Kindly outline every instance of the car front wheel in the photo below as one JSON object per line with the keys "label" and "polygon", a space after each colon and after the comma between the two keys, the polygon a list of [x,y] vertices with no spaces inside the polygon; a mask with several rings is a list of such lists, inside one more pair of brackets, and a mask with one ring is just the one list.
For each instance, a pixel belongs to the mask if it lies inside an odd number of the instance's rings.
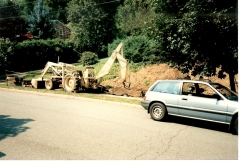
{"label": "car front wheel", "polygon": [[150,107],[150,115],[153,120],[160,121],[164,119],[166,115],[166,110],[165,106],[161,103],[153,103]]}

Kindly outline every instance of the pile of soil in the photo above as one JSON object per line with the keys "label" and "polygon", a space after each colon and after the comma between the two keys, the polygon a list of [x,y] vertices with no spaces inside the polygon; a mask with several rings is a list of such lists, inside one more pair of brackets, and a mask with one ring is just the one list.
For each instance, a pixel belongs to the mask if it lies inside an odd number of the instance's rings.
{"label": "pile of soil", "polygon": [[[135,73],[130,73],[129,78],[126,83],[125,86],[128,87],[130,83],[130,88],[125,88],[124,86],[121,79],[107,80],[101,83],[108,88],[110,85],[109,93],[117,95],[125,95],[135,97],[142,97],[149,87],[157,80],[179,79],[187,78],[189,75],[192,80],[199,80],[199,77],[194,77],[188,74],[182,74],[181,72],[174,68],[170,68],[167,64],[155,64],[153,65],[149,65],[139,71]],[[217,82],[220,83],[225,86],[230,87],[229,82],[229,78],[227,74],[225,75],[227,75],[225,79],[220,79],[216,76],[208,78],[213,82]],[[235,76],[236,82],[238,82],[238,75]],[[208,79],[207,77],[203,77],[204,79]],[[236,88],[238,88],[237,85]]]}

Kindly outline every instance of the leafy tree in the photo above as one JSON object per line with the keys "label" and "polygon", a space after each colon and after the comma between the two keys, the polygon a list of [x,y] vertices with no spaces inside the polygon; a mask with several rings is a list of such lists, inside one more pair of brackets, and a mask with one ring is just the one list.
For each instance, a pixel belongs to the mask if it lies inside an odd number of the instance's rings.
{"label": "leafy tree", "polygon": [[44,3],[47,7],[48,5],[49,12],[51,13],[50,16],[52,20],[58,20],[66,24],[67,22],[67,10],[66,12],[67,2],[68,4],[69,0],[44,0]]}
{"label": "leafy tree", "polygon": [[130,36],[125,39],[118,39],[114,40],[111,44],[108,45],[108,54],[110,57],[112,53],[121,42],[123,42],[124,46],[124,57],[130,61],[131,62],[137,63],[141,62],[153,64],[154,63],[159,63],[161,60],[159,52],[161,51],[158,46],[156,42],[153,40],[151,40],[144,36]]}
{"label": "leafy tree", "polygon": [[152,19],[154,19],[155,13],[153,9],[152,2],[154,0],[125,0],[123,5],[122,5],[118,8],[118,12],[116,16],[117,22],[117,26],[120,31],[120,35],[125,36],[131,36],[146,35],[146,33],[145,32],[151,23]]}
{"label": "leafy tree", "polygon": [[38,0],[37,4],[35,5],[33,10],[31,13],[31,14],[28,19],[28,23],[29,27],[27,28],[31,33],[34,37],[36,39],[44,39],[53,38],[54,32],[55,34],[55,29],[53,26],[52,22],[49,17],[49,13],[46,8],[42,1],[43,0]]}
{"label": "leafy tree", "polygon": [[6,68],[9,64],[12,64],[9,61],[8,57],[13,54],[12,48],[13,42],[10,42],[9,39],[5,39],[5,40],[1,38],[0,39],[0,73],[3,74],[5,72]]}
{"label": "leafy tree", "polygon": [[1,9],[0,10],[0,37],[5,39],[8,38],[12,41],[13,41],[16,39],[16,35],[20,35],[20,34],[25,32],[26,24],[25,20],[20,15],[19,8],[16,4],[9,0],[5,3],[1,2],[0,5]]}
{"label": "leafy tree", "polygon": [[120,3],[116,1],[111,2],[104,0],[92,0],[88,1],[84,0],[73,0],[69,2],[67,10],[68,10],[68,19],[71,23],[71,27],[75,29],[74,34],[74,41],[77,45],[81,47],[83,51],[91,51],[97,54],[99,58],[107,56],[107,44],[113,41],[115,37],[116,28],[114,18],[117,5]]}
{"label": "leafy tree", "polygon": [[[227,1],[223,0],[180,0],[182,1],[174,0],[159,0],[155,2],[155,11],[159,14],[159,18],[156,22],[159,30],[159,35],[154,35],[156,40],[160,42],[164,51],[162,55],[165,61],[182,70],[183,74],[192,70],[192,75],[204,75],[209,76],[218,75],[219,78],[225,78],[225,73],[229,74],[231,90],[235,90],[234,75],[238,73],[238,56],[237,52],[238,48],[238,30],[236,8],[237,10],[237,5],[236,1],[232,0]],[[215,70],[220,67],[219,71]]]}
{"label": "leafy tree", "polygon": [[21,17],[23,17],[27,22],[28,16],[29,15],[30,15],[32,10],[33,10],[35,3],[36,5],[36,0],[17,0],[13,2],[15,3],[15,4],[18,8],[20,15],[21,13]]}

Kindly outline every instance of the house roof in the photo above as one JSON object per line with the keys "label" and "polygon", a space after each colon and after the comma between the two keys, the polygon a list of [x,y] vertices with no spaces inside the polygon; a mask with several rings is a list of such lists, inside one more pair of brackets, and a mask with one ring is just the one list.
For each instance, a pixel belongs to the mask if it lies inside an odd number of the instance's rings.
{"label": "house roof", "polygon": [[63,25],[70,30],[72,30],[70,28],[65,25],[65,24],[58,20],[51,20],[54,24],[58,24],[59,23]]}

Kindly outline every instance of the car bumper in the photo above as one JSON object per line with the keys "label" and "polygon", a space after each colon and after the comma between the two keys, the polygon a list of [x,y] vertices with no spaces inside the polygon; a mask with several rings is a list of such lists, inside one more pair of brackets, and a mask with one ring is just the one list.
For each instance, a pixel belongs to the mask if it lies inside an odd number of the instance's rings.
{"label": "car bumper", "polygon": [[150,101],[143,100],[145,101],[141,101],[141,105],[145,110],[149,110],[148,109],[150,102]]}

